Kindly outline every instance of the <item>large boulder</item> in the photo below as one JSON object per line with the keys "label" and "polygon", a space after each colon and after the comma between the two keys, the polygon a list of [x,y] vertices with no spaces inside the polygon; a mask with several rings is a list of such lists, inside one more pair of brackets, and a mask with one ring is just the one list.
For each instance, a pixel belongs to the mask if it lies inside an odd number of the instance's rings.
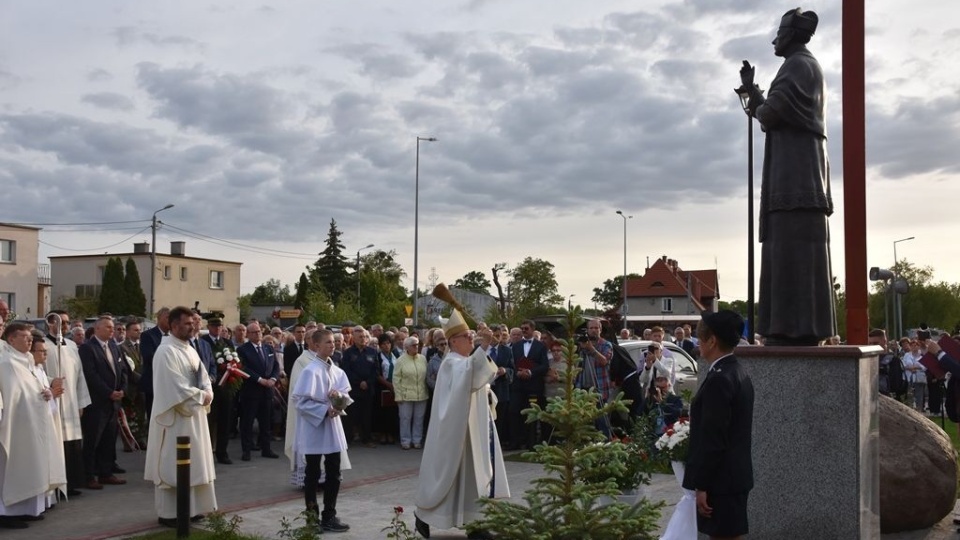
{"label": "large boulder", "polygon": [[957,453],[945,432],[936,424],[910,408],[891,398],[881,395],[879,401],[879,416],[880,438],[879,450],[880,510],[881,533],[889,533],[929,528],[940,521],[952,511],[956,502],[958,476]]}

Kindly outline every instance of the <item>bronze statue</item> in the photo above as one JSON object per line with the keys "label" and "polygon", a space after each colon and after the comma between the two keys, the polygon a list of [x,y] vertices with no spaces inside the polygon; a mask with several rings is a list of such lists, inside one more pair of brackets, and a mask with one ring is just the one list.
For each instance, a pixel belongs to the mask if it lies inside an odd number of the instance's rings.
{"label": "bronze statue", "polygon": [[742,84],[749,90],[749,111],[760,123],[766,135],[761,188],[759,239],[762,243],[757,332],[765,337],[768,345],[815,345],[821,340],[835,334],[836,322],[829,242],[828,217],[833,211],[829,180],[829,165],[826,148],[825,85],[821,67],[806,46],[816,29],[819,20],[815,13],[798,8],[783,15],[777,35],[773,42],[775,55],[785,59],[770,87],[766,100],[754,80],[754,69],[746,60],[740,72]]}

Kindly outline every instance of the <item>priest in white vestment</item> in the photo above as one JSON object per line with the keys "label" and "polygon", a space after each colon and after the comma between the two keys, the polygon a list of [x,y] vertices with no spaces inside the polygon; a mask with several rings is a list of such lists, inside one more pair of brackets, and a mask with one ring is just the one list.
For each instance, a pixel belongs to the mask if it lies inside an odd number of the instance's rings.
{"label": "priest in white vestment", "polygon": [[160,524],[172,527],[176,526],[176,440],[178,436],[189,436],[191,445],[190,515],[195,518],[216,510],[217,505],[214,487],[215,473],[212,449],[207,421],[207,415],[213,396],[211,380],[198,354],[188,341],[192,336],[194,323],[191,310],[178,306],[169,312],[170,335],[163,337],[153,359],[153,380],[154,396],[148,438],[144,477],[155,484],[155,502]]}
{"label": "priest in white vestment", "polygon": [[[288,386],[290,394],[287,413],[284,446],[284,452],[290,461],[290,468],[291,472],[290,483],[300,488],[304,488],[304,483],[306,462],[303,454],[298,454],[294,450],[298,420],[298,416],[295,411],[295,404],[292,392],[295,387],[301,373],[310,362],[318,359],[319,344],[314,344],[311,338],[315,330],[311,330],[304,336],[304,343],[306,347],[303,352],[295,361],[288,377]],[[351,466],[345,449],[341,454],[341,470],[350,469]],[[324,481],[324,474],[322,471],[318,483],[322,485]]]}
{"label": "priest in white vestment", "polygon": [[86,485],[86,475],[83,463],[81,417],[83,409],[92,403],[84,375],[76,343],[71,339],[66,339],[65,335],[69,329],[70,319],[66,312],[56,310],[47,316],[47,325],[50,330],[43,341],[47,352],[47,360],[44,367],[51,382],[56,379],[63,379],[64,394],[60,398],[60,415],[67,479],[67,496],[74,496],[82,494],[77,488]]}
{"label": "priest in white vestment", "polygon": [[[419,483],[416,499],[416,528],[421,535],[428,538],[431,526],[443,529],[459,527],[482,517],[479,499],[483,497],[510,497],[502,454],[492,414],[495,409],[495,398],[489,386],[497,375],[498,367],[478,348],[472,355],[473,344],[468,327],[459,311],[455,309],[443,329],[451,349],[444,358],[437,376],[428,431],[419,474]],[[490,538],[485,531],[468,531],[468,538]]]}
{"label": "priest in white vestment", "polygon": [[[31,371],[42,388],[42,395],[47,402],[52,421],[50,428],[50,438],[57,442],[50,450],[53,459],[56,463],[57,470],[63,470],[64,479],[66,477],[61,426],[60,399],[64,392],[62,380],[56,379],[50,380],[45,370],[45,364],[47,360],[47,354],[42,333],[34,329],[31,333],[33,340],[31,344],[31,356],[33,360]],[[61,494],[66,494],[66,483],[49,489],[45,495],[45,507],[50,508],[55,506]]]}
{"label": "priest in white vestment", "polygon": [[0,528],[26,528],[26,522],[40,515],[46,508],[46,495],[50,490],[65,487],[66,477],[63,466],[62,446],[56,436],[57,430],[51,410],[51,403],[55,401],[52,393],[34,371],[35,362],[31,352],[32,337],[29,327],[22,323],[10,323],[3,330],[3,344],[0,348],[0,398],[2,402],[0,413],[0,501]]}
{"label": "priest in white vestment", "polygon": [[[314,332],[309,341],[309,352],[313,357],[306,367],[302,369],[291,391],[291,406],[288,411],[297,415],[293,453],[304,456],[306,462],[304,488],[306,511],[319,515],[321,528],[326,532],[346,532],[350,527],[341,522],[337,516],[336,506],[340,485],[341,457],[346,454],[347,443],[341,419],[342,410],[349,404],[350,384],[344,371],[334,364],[330,357],[334,351],[333,333],[325,328]],[[321,513],[317,500],[317,485],[319,480],[321,459],[326,478],[323,493],[323,508]],[[338,403],[337,396],[344,401]]]}

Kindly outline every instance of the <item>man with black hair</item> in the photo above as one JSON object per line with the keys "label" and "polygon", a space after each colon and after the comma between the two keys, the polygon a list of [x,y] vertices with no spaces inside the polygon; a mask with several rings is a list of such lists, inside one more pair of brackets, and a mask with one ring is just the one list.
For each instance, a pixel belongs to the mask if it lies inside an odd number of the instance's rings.
{"label": "man with black hair", "polygon": [[744,320],[737,314],[727,309],[714,313],[704,313],[698,329],[701,356],[711,367],[691,404],[690,445],[683,483],[684,488],[696,491],[697,521],[698,531],[713,538],[737,538],[748,533],[747,504],[748,495],[753,486],[751,447],[754,390],[751,379],[733,353],[742,335]]}

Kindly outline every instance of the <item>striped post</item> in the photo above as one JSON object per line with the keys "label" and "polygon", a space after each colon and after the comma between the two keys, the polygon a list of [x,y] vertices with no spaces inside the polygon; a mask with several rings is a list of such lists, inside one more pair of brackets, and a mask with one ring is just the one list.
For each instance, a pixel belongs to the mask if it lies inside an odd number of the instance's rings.
{"label": "striped post", "polygon": [[189,436],[178,436],[176,445],[177,473],[177,538],[188,538],[190,534],[190,457],[191,444]]}

